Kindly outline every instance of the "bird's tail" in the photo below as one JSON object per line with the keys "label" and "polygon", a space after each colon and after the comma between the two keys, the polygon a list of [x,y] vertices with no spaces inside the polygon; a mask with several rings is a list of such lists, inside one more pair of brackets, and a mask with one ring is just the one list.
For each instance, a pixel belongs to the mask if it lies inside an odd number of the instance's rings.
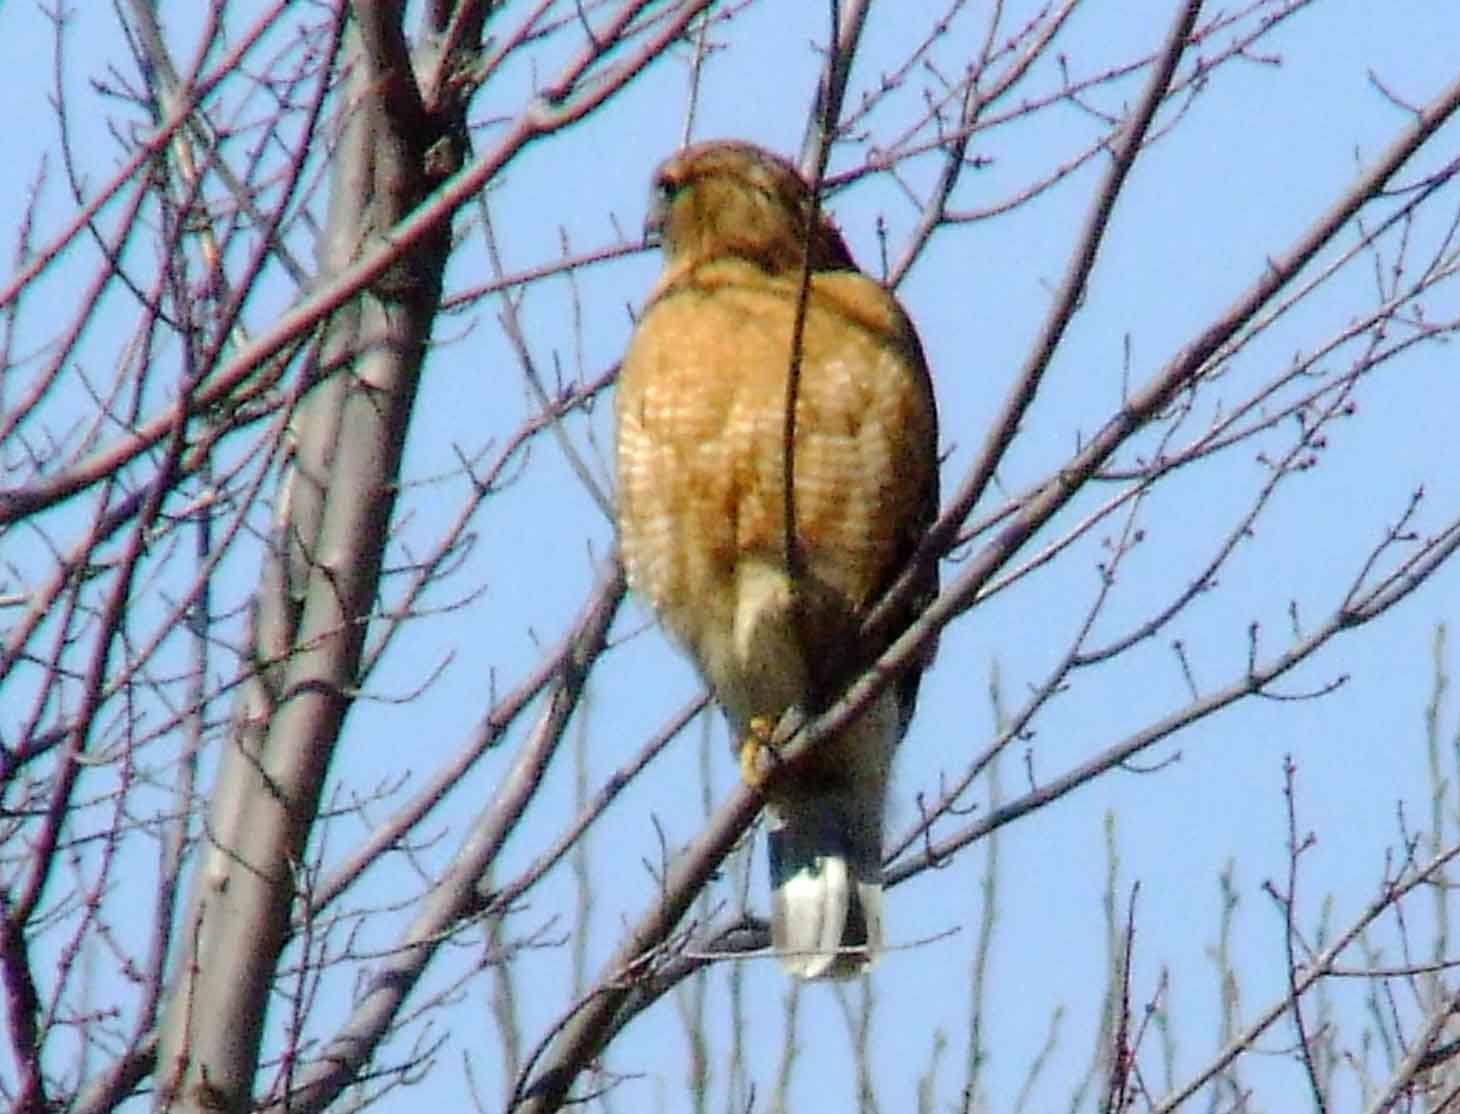
{"label": "bird's tail", "polygon": [[867,970],[882,944],[881,790],[863,786],[860,791],[851,789],[800,796],[770,803],[768,833],[773,945],[787,973],[803,979],[848,978]]}

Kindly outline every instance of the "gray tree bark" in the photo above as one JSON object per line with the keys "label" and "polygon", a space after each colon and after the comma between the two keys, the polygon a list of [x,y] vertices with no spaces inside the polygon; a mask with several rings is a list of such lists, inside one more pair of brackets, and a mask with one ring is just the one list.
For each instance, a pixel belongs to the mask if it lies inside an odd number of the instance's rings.
{"label": "gray tree bark", "polygon": [[[353,699],[396,495],[400,460],[449,248],[449,227],[443,228],[333,315],[318,336],[311,384],[292,418],[290,456],[281,470],[275,507],[274,539],[253,607],[255,670],[239,694],[230,742],[219,766],[182,935],[184,946],[162,1029],[158,1059],[159,1105],[174,1110],[246,1110],[250,1105],[272,985],[299,887],[297,870],[312,830],[321,789]],[[440,172],[440,143],[455,145],[459,130],[427,117],[402,35],[403,2],[357,2],[345,37],[343,67],[347,82],[333,163],[328,221],[319,245],[319,282],[329,282],[424,198]]]}

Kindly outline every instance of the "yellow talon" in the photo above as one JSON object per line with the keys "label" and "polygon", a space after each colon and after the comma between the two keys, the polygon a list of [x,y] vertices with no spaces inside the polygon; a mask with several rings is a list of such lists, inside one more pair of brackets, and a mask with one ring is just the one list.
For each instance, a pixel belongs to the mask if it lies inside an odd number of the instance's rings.
{"label": "yellow talon", "polygon": [[751,789],[762,791],[776,760],[772,742],[774,724],[767,716],[753,716],[748,724],[749,732],[739,745],[738,755],[742,779]]}

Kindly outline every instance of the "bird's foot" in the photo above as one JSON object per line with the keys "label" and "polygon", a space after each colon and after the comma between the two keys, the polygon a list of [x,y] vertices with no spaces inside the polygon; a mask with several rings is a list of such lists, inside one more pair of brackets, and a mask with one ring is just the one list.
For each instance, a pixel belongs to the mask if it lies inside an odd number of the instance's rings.
{"label": "bird's foot", "polygon": [[778,762],[778,757],[771,742],[775,724],[767,716],[753,716],[749,722],[747,736],[740,742],[738,753],[741,776],[746,785],[759,792],[763,790],[772,771]]}

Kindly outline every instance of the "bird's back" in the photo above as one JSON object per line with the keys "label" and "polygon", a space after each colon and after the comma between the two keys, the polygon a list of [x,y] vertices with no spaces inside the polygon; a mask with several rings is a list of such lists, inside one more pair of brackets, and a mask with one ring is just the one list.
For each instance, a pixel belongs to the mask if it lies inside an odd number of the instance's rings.
{"label": "bird's back", "polygon": [[[726,641],[748,633],[746,608],[759,596],[756,641],[767,639],[781,592],[773,571],[787,569],[784,490],[787,385],[798,290],[796,278],[770,276],[751,263],[728,259],[667,275],[642,319],[621,371],[618,402],[621,544],[629,576],[725,698],[751,683],[755,714],[777,714],[785,708],[765,706],[766,693],[736,671],[764,672]],[[925,530],[931,492],[935,491],[932,397],[916,340],[894,301],[877,285],[854,271],[816,274],[807,305],[797,386],[794,519],[799,592],[793,603],[808,646],[851,645],[862,616]],[[839,683],[823,653],[806,667],[821,686]],[[771,640],[763,656],[784,668],[785,651]]]}

